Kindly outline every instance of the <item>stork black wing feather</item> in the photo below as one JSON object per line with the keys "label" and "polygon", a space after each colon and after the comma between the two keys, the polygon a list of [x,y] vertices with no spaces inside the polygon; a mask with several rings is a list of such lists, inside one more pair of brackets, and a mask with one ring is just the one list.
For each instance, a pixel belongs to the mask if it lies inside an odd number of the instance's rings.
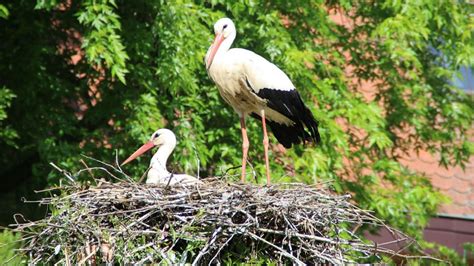
{"label": "stork black wing feather", "polygon": [[[299,94],[295,89],[289,90],[283,90],[264,88],[258,91],[257,95],[262,98],[267,100],[268,107],[287,117],[295,123],[292,125],[285,125],[266,119],[267,122],[278,141],[287,148],[289,148],[294,144],[298,144],[305,140],[315,142],[316,144],[320,142],[320,136],[318,130],[318,123],[311,112],[303,102]],[[260,118],[259,114],[252,114],[253,117]]]}

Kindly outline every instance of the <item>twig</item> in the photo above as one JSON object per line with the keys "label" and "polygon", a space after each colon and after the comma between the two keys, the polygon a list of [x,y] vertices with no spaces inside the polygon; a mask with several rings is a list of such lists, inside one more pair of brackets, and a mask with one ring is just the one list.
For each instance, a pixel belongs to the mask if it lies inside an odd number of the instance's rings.
{"label": "twig", "polygon": [[80,162],[85,166],[89,173],[92,178],[95,179],[95,177],[93,173],[90,169],[88,165],[87,165],[83,159],[80,159]]}
{"label": "twig", "polygon": [[192,147],[196,158],[197,170],[197,178],[200,179],[200,161],[196,146],[195,146],[193,142]]}
{"label": "twig", "polygon": [[143,181],[146,176],[148,172],[151,168],[152,166],[150,165],[147,169],[142,175],[139,180],[138,183],[143,183]]}
{"label": "twig", "polygon": [[[133,181],[128,175],[124,173],[120,167],[118,168],[112,165],[99,160],[88,156],[83,154],[80,156],[82,156],[90,160],[97,162],[114,170],[114,171],[119,173],[124,176],[127,181],[132,182],[134,182]],[[111,172],[106,171],[110,174],[108,175],[114,176],[112,177],[119,179],[110,173]]]}
{"label": "twig", "polygon": [[84,263],[90,259],[90,258],[96,254],[99,249],[95,249],[93,250],[84,258],[77,264],[80,265]]}
{"label": "twig", "polygon": [[213,233],[209,241],[200,251],[194,260],[192,264],[192,266],[194,266],[198,265],[199,262],[202,257],[207,253],[210,246],[216,241],[217,237],[220,233],[222,231],[222,227],[218,227]]}
{"label": "twig", "polygon": [[267,240],[256,235],[251,232],[247,232],[247,234],[248,234],[252,237],[267,244],[267,245],[271,246],[276,249],[280,251],[282,255],[290,259],[299,265],[307,265],[301,261],[297,258],[292,255],[283,249],[268,241]]}
{"label": "twig", "polygon": [[57,166],[52,162],[50,162],[50,165],[58,171],[62,173],[62,174],[68,178],[68,180],[72,182],[72,183],[76,183],[75,182],[74,178],[70,175],[70,173],[62,169]]}
{"label": "twig", "polygon": [[209,263],[210,264],[216,259],[218,255],[220,255],[221,252],[224,247],[232,240],[235,235],[235,233],[233,234],[229,237],[228,238],[219,248],[215,254],[212,258]]}

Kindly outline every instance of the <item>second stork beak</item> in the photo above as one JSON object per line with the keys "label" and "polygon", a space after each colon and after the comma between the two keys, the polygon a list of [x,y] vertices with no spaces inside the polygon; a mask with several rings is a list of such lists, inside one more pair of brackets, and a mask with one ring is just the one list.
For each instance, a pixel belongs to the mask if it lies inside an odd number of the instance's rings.
{"label": "second stork beak", "polygon": [[129,157],[120,165],[122,166],[135,159],[141,155],[155,146],[156,145],[152,142],[154,141],[149,141],[143,145],[138,149]]}
{"label": "second stork beak", "polygon": [[207,60],[207,68],[209,69],[216,54],[220,46],[224,39],[224,38],[223,34],[219,34],[215,36],[215,39],[211,47],[211,50],[209,56]]}

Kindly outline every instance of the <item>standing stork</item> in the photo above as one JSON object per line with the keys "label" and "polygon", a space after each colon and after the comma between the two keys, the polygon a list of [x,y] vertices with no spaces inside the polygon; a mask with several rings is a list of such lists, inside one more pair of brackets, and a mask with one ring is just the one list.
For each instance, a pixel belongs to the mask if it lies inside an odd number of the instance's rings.
{"label": "standing stork", "polygon": [[120,165],[124,165],[135,159],[142,154],[156,146],[158,150],[154,155],[151,160],[146,182],[148,184],[159,184],[157,183],[173,185],[180,184],[185,185],[203,183],[195,177],[185,174],[172,174],[167,170],[166,166],[168,158],[173,151],[176,145],[176,138],[174,133],[168,129],[159,129],[152,134],[150,140],[138,149]]}
{"label": "standing stork", "polygon": [[275,65],[251,51],[238,48],[230,48],[236,36],[236,27],[230,18],[222,18],[214,24],[215,40],[208,50],[205,59],[206,68],[209,75],[217,86],[222,98],[239,114],[243,141],[242,147],[243,153],[241,182],[245,181],[246,164],[249,145],[245,123],[246,116],[250,115],[262,120],[264,153],[265,157],[267,184],[270,184],[270,173],[268,157],[268,147],[269,143],[266,126],[268,124],[276,138],[284,147],[289,148],[293,145],[306,141],[320,143],[320,136],[318,130],[318,123],[303,102],[299,94],[286,74]]}

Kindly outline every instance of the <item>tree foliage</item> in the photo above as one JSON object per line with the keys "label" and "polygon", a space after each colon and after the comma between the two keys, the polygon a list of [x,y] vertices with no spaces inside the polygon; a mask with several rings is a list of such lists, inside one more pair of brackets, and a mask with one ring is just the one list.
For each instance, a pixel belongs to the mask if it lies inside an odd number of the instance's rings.
{"label": "tree foliage", "polygon": [[[172,164],[172,169],[202,176],[221,175],[227,168],[240,164],[241,140],[237,115],[221,100],[216,88],[207,76],[203,62],[204,55],[212,40],[212,24],[224,15],[235,20],[238,32],[234,46],[250,49],[272,61],[288,74],[319,121],[322,140],[321,146],[296,147],[283,154],[273,148],[271,166],[274,180],[311,182],[331,180],[339,193],[351,192],[360,206],[374,210],[379,217],[419,238],[430,215],[434,214],[443,197],[422,174],[413,172],[400,164],[400,157],[413,150],[424,149],[439,155],[439,163],[445,166],[463,166],[474,152],[474,146],[468,135],[474,118],[473,98],[450,83],[461,65],[474,65],[474,18],[469,15],[473,7],[461,1],[399,0],[367,1],[350,0],[278,1],[231,1],[217,0],[173,1],[151,0],[128,1],[102,0],[71,1],[40,0],[33,1],[6,1],[0,8],[0,142],[2,152],[1,163],[5,166],[0,172],[3,180],[14,178],[11,173],[31,160],[31,177],[54,184],[60,177],[46,166],[50,160],[70,170],[80,167],[81,154],[113,162],[116,148],[121,159],[126,157],[158,127],[168,127],[176,133],[179,142]],[[261,131],[259,122],[251,122],[248,129],[251,145],[249,156],[259,178],[263,175]],[[135,176],[140,177],[148,162],[144,158],[126,168]],[[366,98],[360,89],[359,82],[375,83],[374,100]],[[336,23],[331,16],[341,16],[346,24]]]}
{"label": "tree foliage", "polygon": [[14,265],[18,265],[25,264],[25,258],[21,255],[16,252],[17,249],[21,248],[22,241],[21,240],[21,233],[14,233],[9,230],[5,230],[0,233],[0,246],[2,247],[0,250],[0,260],[5,264]]}

